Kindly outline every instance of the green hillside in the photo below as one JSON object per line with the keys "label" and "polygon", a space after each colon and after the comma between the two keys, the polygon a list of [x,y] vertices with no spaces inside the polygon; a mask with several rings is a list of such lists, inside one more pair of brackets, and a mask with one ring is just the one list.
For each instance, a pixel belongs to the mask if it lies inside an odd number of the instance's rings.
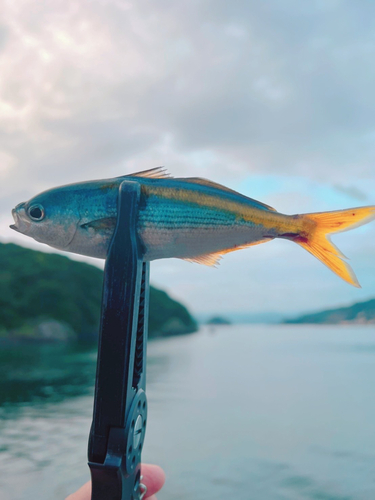
{"label": "green hillside", "polygon": [[[98,332],[103,274],[101,270],[88,264],[75,261],[63,256],[35,251],[12,244],[0,244],[0,332],[2,336],[38,336],[38,328],[40,324],[64,325],[71,335],[80,339],[95,338]],[[150,299],[149,337],[192,332],[197,329],[196,323],[184,306],[173,300],[164,292],[151,287]]]}
{"label": "green hillside", "polygon": [[285,320],[284,323],[317,323],[334,324],[351,322],[349,323],[360,323],[364,324],[369,323],[375,323],[375,299],[371,299],[371,300],[354,304],[350,306],[327,310],[315,313],[308,314],[297,317],[297,318]]}

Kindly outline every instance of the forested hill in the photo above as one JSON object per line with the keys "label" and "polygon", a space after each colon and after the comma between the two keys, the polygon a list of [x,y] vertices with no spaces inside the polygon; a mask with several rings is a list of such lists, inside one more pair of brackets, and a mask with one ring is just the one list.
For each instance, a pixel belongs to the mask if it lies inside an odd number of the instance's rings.
{"label": "forested hill", "polygon": [[[81,339],[94,339],[97,335],[99,325],[103,272],[99,269],[88,264],[75,261],[63,256],[35,251],[12,244],[0,244],[0,337],[37,337],[69,336]],[[151,287],[150,297],[149,337],[194,332],[197,328],[197,324],[184,306],[173,300],[164,292]]]}
{"label": "forested hill", "polygon": [[323,323],[327,324],[350,323],[361,323],[359,324],[375,323],[375,298],[367,301],[356,303],[350,306],[327,310],[315,313],[308,314],[297,317],[297,318],[285,320],[284,323]]}

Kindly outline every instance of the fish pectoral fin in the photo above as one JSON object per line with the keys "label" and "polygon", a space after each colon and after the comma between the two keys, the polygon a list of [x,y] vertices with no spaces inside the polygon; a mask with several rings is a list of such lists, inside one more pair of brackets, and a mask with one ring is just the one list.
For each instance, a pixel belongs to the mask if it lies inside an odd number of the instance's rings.
{"label": "fish pectoral fin", "polygon": [[152,178],[156,179],[157,178],[170,178],[172,177],[167,171],[165,167],[161,166],[157,167],[147,170],[121,176],[118,178],[129,177],[135,177]]}
{"label": "fish pectoral fin", "polygon": [[113,230],[115,226],[116,222],[116,218],[114,217],[107,217],[109,218],[105,218],[94,220],[83,224],[82,223],[80,227],[87,230],[92,229],[95,231],[104,230]]}
{"label": "fish pectoral fin", "polygon": [[216,267],[221,259],[225,254],[263,243],[275,239],[272,237],[268,237],[261,240],[256,241],[226,249],[221,250],[217,252],[206,254],[199,255],[194,257],[186,258],[181,259],[189,262],[193,262],[213,267]]}

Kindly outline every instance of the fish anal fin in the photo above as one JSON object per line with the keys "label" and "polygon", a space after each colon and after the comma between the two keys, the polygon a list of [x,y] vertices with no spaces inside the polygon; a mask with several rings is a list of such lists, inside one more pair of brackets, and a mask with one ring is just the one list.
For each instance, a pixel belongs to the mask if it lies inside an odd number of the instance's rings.
{"label": "fish anal fin", "polygon": [[181,260],[184,260],[188,262],[191,262],[200,264],[212,267],[216,267],[219,263],[219,262],[222,257],[222,252],[216,252],[218,253],[213,253],[200,255],[188,258],[184,258]]}
{"label": "fish anal fin", "polygon": [[266,204],[253,199],[239,193],[238,192],[220,184],[203,178],[182,178],[183,181],[200,185],[210,187],[239,196],[245,199],[250,201],[255,202],[263,207],[268,210],[276,212],[276,209]]}
{"label": "fish anal fin", "polygon": [[274,237],[264,238],[264,239],[253,242],[248,243],[230,248],[221,250],[217,252],[206,254],[196,256],[187,258],[182,259],[189,262],[193,262],[213,267],[217,266],[222,257],[226,254],[232,252],[253,246],[270,241]]}
{"label": "fish anal fin", "polygon": [[155,179],[160,178],[170,178],[172,177],[167,171],[165,167],[161,166],[160,167],[156,167],[151,169],[126,175],[120,177],[136,177],[151,178]]}

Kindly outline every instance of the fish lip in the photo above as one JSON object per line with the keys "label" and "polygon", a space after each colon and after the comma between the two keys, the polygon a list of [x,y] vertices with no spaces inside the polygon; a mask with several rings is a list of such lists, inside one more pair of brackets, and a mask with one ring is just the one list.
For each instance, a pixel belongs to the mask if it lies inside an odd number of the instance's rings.
{"label": "fish lip", "polygon": [[12,210],[12,215],[14,220],[14,224],[10,225],[9,227],[17,232],[21,233],[22,234],[27,234],[28,230],[30,226],[30,222],[27,219],[25,208],[26,203],[24,202],[23,202],[19,204],[13,209]]}
{"label": "fish lip", "polygon": [[12,214],[15,224],[10,225],[9,227],[14,230],[18,232],[20,232],[19,227],[18,229],[17,225],[19,222],[19,217],[17,212],[17,208],[16,206],[13,210],[12,208]]}

